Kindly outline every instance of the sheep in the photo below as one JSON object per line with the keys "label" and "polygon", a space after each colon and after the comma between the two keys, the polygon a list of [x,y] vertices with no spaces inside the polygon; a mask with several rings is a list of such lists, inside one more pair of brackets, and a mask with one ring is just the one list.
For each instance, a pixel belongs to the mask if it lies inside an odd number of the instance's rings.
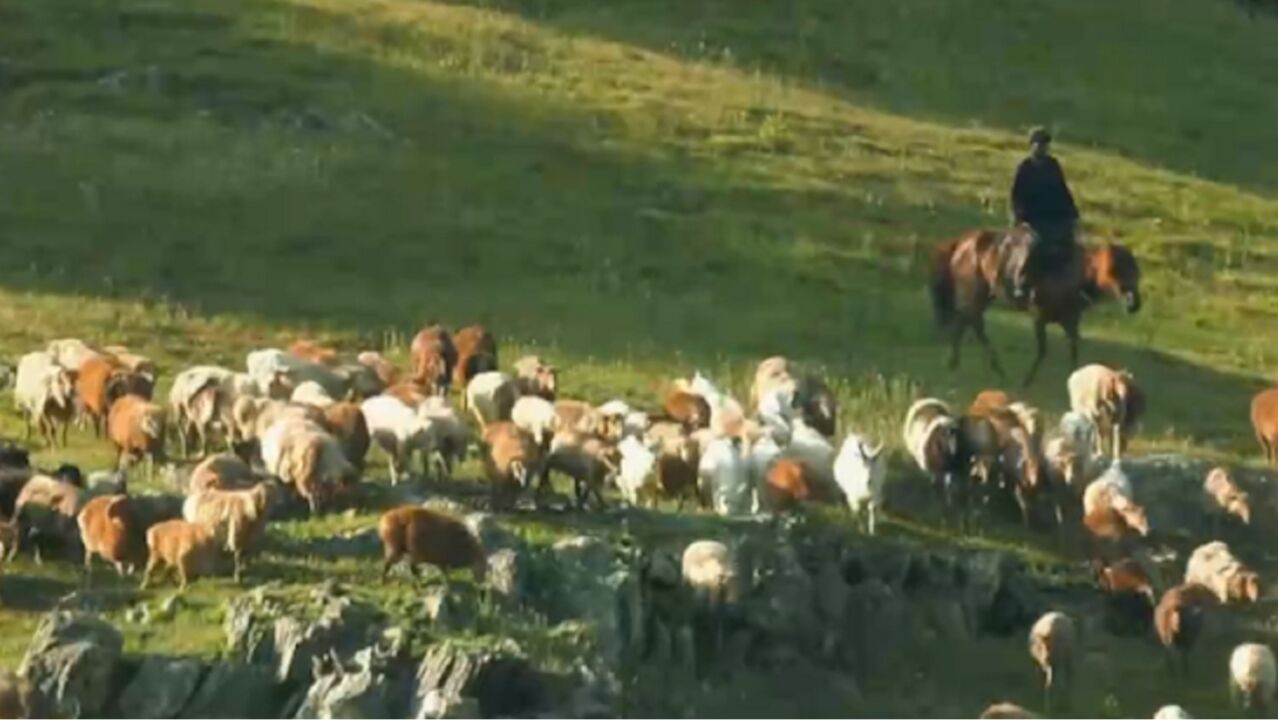
{"label": "sheep", "polygon": [[67,431],[75,411],[74,373],[58,365],[51,354],[41,352],[35,352],[24,355],[19,361],[15,384],[14,397],[17,408],[23,412],[26,423],[26,439],[30,440],[33,422],[49,447],[57,447],[57,427],[61,425],[61,445],[65,448]]}
{"label": "sheep", "polygon": [[810,426],[814,428],[827,438],[834,438],[838,413],[838,404],[832,392],[823,380],[811,375],[804,375],[798,379],[795,392],[794,402],[799,411],[799,416]]}
{"label": "sheep", "polygon": [[103,423],[112,403],[131,390],[128,372],[103,356],[95,356],[86,360],[77,374],[74,383],[74,393],[80,404],[82,415],[87,417],[97,437],[101,437]]}
{"label": "sheep", "polygon": [[[1034,495],[1053,489],[1043,478],[1043,464],[1041,448],[1032,428],[1026,426],[1026,422],[1036,425],[1036,420],[1030,417],[1034,411],[1022,405],[1019,412],[1009,407],[991,409],[978,418],[987,422],[989,432],[982,433],[983,437],[993,441],[995,446],[981,449],[982,455],[992,455],[997,474],[1005,489],[1010,489],[1020,509],[1023,523],[1028,528],[1030,515],[1030,503]],[[1058,527],[1063,524],[1063,504],[1057,499],[1056,503]],[[987,483],[994,478],[986,477]]]}
{"label": "sheep", "polygon": [[291,403],[310,405],[322,409],[334,404],[335,400],[322,385],[315,381],[309,380],[299,384],[294,388],[290,398]]}
{"label": "sheep", "polygon": [[1274,654],[1268,646],[1256,643],[1245,643],[1236,647],[1231,655],[1229,663],[1230,677],[1230,693],[1231,703],[1238,709],[1264,717],[1273,698],[1278,681],[1278,666],[1276,666]]}
{"label": "sheep", "polygon": [[407,558],[410,571],[416,576],[418,563],[433,565],[442,572],[446,584],[448,571],[463,568],[469,568],[476,583],[483,583],[486,579],[487,559],[482,546],[462,521],[443,513],[417,506],[402,506],[386,512],[379,519],[378,532],[383,548],[382,582],[385,582],[391,567],[402,559]]}
{"label": "sheep", "polygon": [[1184,708],[1178,705],[1165,705],[1158,709],[1153,716],[1153,720],[1193,720],[1193,716],[1188,713]]}
{"label": "sheep", "polygon": [[381,353],[374,351],[362,351],[356,357],[356,363],[372,371],[381,387],[377,394],[398,383],[400,379],[399,369],[392,363],[384,358]]}
{"label": "sheep", "polygon": [[478,425],[482,430],[490,423],[509,420],[515,403],[520,395],[520,390],[514,381],[502,372],[484,372],[474,377],[467,386],[465,392],[466,404],[476,419]]}
{"label": "sheep", "polygon": [[604,423],[602,417],[592,405],[583,401],[561,399],[554,402],[554,410],[557,417],[556,429],[564,431],[570,431],[593,435],[597,435],[602,431]]}
{"label": "sheep", "polygon": [[108,418],[108,437],[117,450],[117,468],[122,470],[143,456],[147,457],[147,479],[154,478],[155,463],[165,461],[164,446],[166,420],[164,408],[135,395],[129,394],[121,398],[112,405]]}
{"label": "sheep", "polygon": [[1002,390],[990,389],[978,393],[969,407],[967,414],[980,416],[997,409],[1007,408],[1012,402],[1010,396]]}
{"label": "sheep", "polygon": [[146,539],[149,555],[141,586],[145,590],[150,584],[153,574],[165,565],[175,569],[179,580],[179,592],[184,591],[192,578],[215,573],[220,560],[219,551],[221,546],[212,529],[208,525],[182,520],[169,520],[156,525],[147,530]]}
{"label": "sheep", "polygon": [[457,352],[450,333],[440,325],[435,324],[426,327],[419,331],[410,344],[410,353],[412,364],[412,379],[433,394],[447,394],[457,361]]}
{"label": "sheep", "polygon": [[694,430],[709,427],[711,420],[712,410],[704,397],[689,392],[677,390],[668,394],[663,401],[663,410],[666,417],[681,423],[690,430]]}
{"label": "sheep", "polygon": [[1144,395],[1129,372],[1110,368],[1099,364],[1092,364],[1079,369],[1071,374],[1067,382],[1072,410],[1090,418],[1100,431],[1097,436],[1097,452],[1103,451],[1102,438],[1108,435],[1111,439],[1111,456],[1117,461],[1144,413]]}
{"label": "sheep", "polygon": [[583,509],[589,496],[593,495],[599,508],[605,506],[602,490],[608,478],[616,474],[616,464],[611,447],[597,437],[570,430],[556,433],[551,441],[545,464],[546,472],[555,470],[573,478],[575,502],[578,509]]}
{"label": "sheep", "polygon": [[397,484],[405,473],[410,471],[413,454],[418,453],[422,459],[424,472],[429,472],[429,459],[437,446],[437,435],[432,430],[432,423],[422,417],[413,409],[393,397],[383,395],[366,400],[360,405],[371,439],[388,454],[392,484]]}
{"label": "sheep", "polygon": [[539,447],[547,448],[556,430],[560,426],[559,417],[556,411],[556,405],[538,396],[525,396],[519,398],[513,406],[510,419],[515,425],[532,436]]}
{"label": "sheep", "polygon": [[804,462],[795,459],[782,457],[772,462],[766,471],[761,489],[762,500],[761,504],[773,513],[794,511],[803,503],[815,498],[816,493],[812,488],[814,483],[811,477],[812,472]]}
{"label": "sheep", "polygon": [[789,444],[782,450],[782,457],[797,459],[805,463],[809,468],[814,486],[823,496],[828,496],[834,487],[833,466],[835,455],[835,449],[823,432],[811,426],[802,418],[796,418],[793,425]]}
{"label": "sheep", "polygon": [[1222,516],[1235,518],[1245,525],[1249,525],[1251,517],[1251,504],[1249,495],[1235,483],[1226,469],[1222,467],[1214,467],[1207,475],[1204,481],[1202,498],[1204,511],[1217,524]]}
{"label": "sheep", "polygon": [[1145,511],[1142,506],[1132,503],[1118,508],[1111,506],[1100,506],[1085,514],[1083,523],[1087,536],[1087,545],[1090,558],[1103,560],[1128,554],[1134,536],[1145,537],[1150,531]]}
{"label": "sheep", "polygon": [[78,513],[77,522],[84,551],[84,582],[88,584],[92,569],[92,559],[96,555],[113,564],[120,577],[132,572],[142,553],[143,531],[133,517],[130,498],[125,495],[106,495],[90,499]]}
{"label": "sheep", "polygon": [[361,474],[364,470],[366,457],[371,444],[371,433],[360,405],[352,402],[338,402],[323,408],[324,426],[341,444],[345,457]]}
{"label": "sheep", "polygon": [[[264,535],[269,501],[269,488],[264,483],[245,490],[226,490],[208,489],[197,492],[187,497],[183,504],[182,516],[187,522],[200,524],[208,528],[218,546],[232,554],[234,565],[233,577],[236,583],[240,583],[241,571],[248,554],[255,550]],[[155,549],[151,541],[151,532],[148,532],[148,547],[152,548],[153,561]],[[171,555],[167,555],[163,558],[172,565]]]}
{"label": "sheep", "polygon": [[151,358],[131,351],[127,347],[119,345],[111,345],[102,348],[102,353],[114,360],[114,363],[128,372],[143,376],[153,384],[159,376],[159,367]]}
{"label": "sheep", "polygon": [[751,406],[755,408],[757,412],[762,412],[761,407],[767,397],[774,395],[779,388],[786,388],[791,396],[795,388],[796,382],[790,371],[791,367],[788,359],[781,356],[772,356],[761,361],[758,366],[749,393],[749,399]]}
{"label": "sheep", "polygon": [[944,402],[934,398],[924,398],[913,403],[907,412],[903,430],[904,445],[918,468],[931,476],[935,490],[942,495],[948,508],[959,511],[960,526],[966,522],[966,482],[971,458],[966,443],[961,442],[959,423]]}
{"label": "sheep", "polygon": [[611,442],[619,442],[626,433],[625,420],[633,411],[627,403],[617,398],[595,407],[595,413],[600,419],[601,426],[598,434]]}
{"label": "sheep", "polygon": [[1107,596],[1107,617],[1111,631],[1116,633],[1128,628],[1132,628],[1144,634],[1152,623],[1153,611],[1157,601],[1152,581],[1142,565],[1134,559],[1125,558],[1115,563],[1104,567],[1098,572],[1097,583]]}
{"label": "sheep", "polygon": [[850,510],[864,521],[865,533],[872,536],[876,534],[876,515],[883,502],[883,494],[886,475],[886,466],[882,455],[883,443],[872,447],[866,437],[850,432],[846,437],[834,462],[833,468],[835,481],[842,492]]}
{"label": "sheep", "polygon": [[771,435],[764,435],[750,444],[747,461],[752,485],[759,488],[765,483],[768,469],[771,465],[781,454],[781,448]]}
{"label": "sheep", "polygon": [[1045,614],[1032,626],[1029,635],[1029,653],[1044,675],[1044,706],[1050,713],[1053,697],[1058,691],[1068,696],[1074,672],[1076,646],[1078,642],[1074,621],[1062,612],[1053,611]]}
{"label": "sheep", "polygon": [[100,352],[78,338],[64,338],[50,341],[45,352],[50,355],[56,364],[72,372],[78,372],[84,363],[92,358],[101,356]]}
{"label": "sheep", "polygon": [[704,625],[708,623],[713,647],[717,652],[722,648],[727,610],[741,601],[743,579],[733,552],[724,543],[711,540],[698,540],[689,544],[684,551],[681,560],[681,571],[683,583],[693,597],[695,612]]}
{"label": "sheep", "polygon": [[229,386],[235,373],[228,369],[215,366],[196,366],[182,371],[175,377],[169,393],[169,411],[180,445],[181,455],[188,456],[191,436],[198,437],[201,455],[209,453],[209,441],[215,430],[215,424],[221,421],[228,425],[224,428],[229,434],[230,400],[223,391]]}
{"label": "sheep", "polygon": [[495,338],[489,330],[480,324],[459,329],[452,337],[456,353],[456,364],[453,370],[453,382],[460,388],[465,388],[471,378],[480,373],[498,370],[498,352]]}
{"label": "sheep", "polygon": [[558,370],[553,366],[545,362],[541,357],[535,355],[523,356],[513,365],[514,377],[519,393],[523,395],[537,395],[552,402],[556,399],[558,384]]}
{"label": "sheep", "polygon": [[980,716],[981,720],[1031,720],[1039,718],[1040,716],[1018,705],[1007,702],[1000,702],[991,705],[984,710]]}
{"label": "sheep", "polygon": [[272,428],[285,421],[308,423],[325,429],[327,421],[324,411],[314,406],[279,400],[244,396],[236,399],[230,413],[233,433],[243,444],[257,441],[259,454],[265,465],[270,466],[276,461],[270,458],[278,458],[278,434],[268,438],[267,434]]}
{"label": "sheep", "polygon": [[1164,593],[1155,609],[1154,616],[1155,630],[1160,642],[1166,650],[1168,663],[1173,670],[1179,670],[1187,677],[1189,673],[1189,653],[1197,642],[1205,627],[1208,613],[1221,602],[1210,588],[1196,583],[1188,583],[1171,588]]}
{"label": "sheep", "polygon": [[1185,582],[1201,584],[1212,590],[1222,604],[1257,602],[1260,596],[1260,584],[1258,574],[1248,568],[1234,556],[1224,541],[1213,541],[1197,547],[1190,556],[1186,567]]}
{"label": "sheep", "polygon": [[36,561],[42,562],[42,546],[47,540],[62,544],[73,556],[78,542],[78,528],[76,519],[83,502],[82,489],[69,482],[42,474],[34,474],[22,487],[15,502],[13,516],[18,530],[15,543],[9,551],[10,558],[17,554],[20,546],[31,540]]}
{"label": "sheep", "polygon": [[340,443],[331,435],[322,429],[302,423],[290,423],[285,421],[279,461],[273,465],[268,465],[267,469],[293,488],[306,502],[312,516],[317,515],[341,488],[353,486],[359,482],[359,472],[347,459]]}
{"label": "sheep", "polygon": [[232,454],[226,453],[209,456],[202,461],[192,471],[186,490],[189,496],[204,490],[213,489],[228,490],[245,489],[255,484],[256,479],[250,466],[240,458]]}
{"label": "sheep", "polygon": [[417,408],[429,398],[437,397],[426,392],[424,388],[408,380],[385,388],[381,395],[393,397],[412,408]]}
{"label": "sheep", "polygon": [[494,509],[508,509],[513,503],[514,497],[519,491],[528,487],[532,479],[537,476],[540,465],[540,452],[532,437],[507,420],[489,424],[483,434],[483,442],[486,447],[484,457],[486,473],[490,482],[491,503]]}
{"label": "sheep", "polygon": [[701,454],[698,466],[698,483],[701,493],[711,496],[714,509],[719,515],[740,515],[752,512],[758,503],[751,481],[749,465],[743,454],[741,438],[716,438],[710,442]]}
{"label": "sheep", "polygon": [[655,473],[657,456],[652,447],[635,435],[626,435],[617,445],[620,458],[616,482],[623,497],[631,506],[639,506],[643,500],[648,499],[650,506],[655,506],[658,489]]}
{"label": "sheep", "polygon": [[461,420],[453,409],[440,398],[431,398],[417,407],[418,416],[429,422],[431,431],[434,436],[435,457],[439,460],[439,476],[446,479],[451,477],[453,466],[464,458],[473,436],[471,430]]}
{"label": "sheep", "polygon": [[1253,397],[1250,408],[1250,417],[1254,433],[1265,457],[1266,462],[1272,467],[1278,467],[1278,387],[1263,390]]}
{"label": "sheep", "polygon": [[316,341],[308,339],[298,339],[287,347],[287,353],[308,362],[335,367],[338,363],[338,354],[336,349],[323,345]]}
{"label": "sheep", "polygon": [[676,501],[678,510],[682,510],[685,500],[691,496],[703,507],[708,505],[708,497],[699,493],[698,482],[701,452],[698,444],[684,432],[682,426],[674,423],[657,422],[652,425],[645,437],[646,442],[657,450],[656,471],[657,486],[662,496]]}

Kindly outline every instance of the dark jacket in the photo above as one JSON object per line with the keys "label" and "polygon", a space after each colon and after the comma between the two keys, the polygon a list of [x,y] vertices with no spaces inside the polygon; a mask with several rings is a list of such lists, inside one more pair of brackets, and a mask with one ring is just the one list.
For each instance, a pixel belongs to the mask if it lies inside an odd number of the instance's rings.
{"label": "dark jacket", "polygon": [[1027,223],[1036,228],[1076,220],[1079,215],[1074,199],[1066,183],[1061,167],[1054,157],[1046,156],[1039,160],[1029,156],[1018,166],[1011,193],[1011,203],[1015,221]]}

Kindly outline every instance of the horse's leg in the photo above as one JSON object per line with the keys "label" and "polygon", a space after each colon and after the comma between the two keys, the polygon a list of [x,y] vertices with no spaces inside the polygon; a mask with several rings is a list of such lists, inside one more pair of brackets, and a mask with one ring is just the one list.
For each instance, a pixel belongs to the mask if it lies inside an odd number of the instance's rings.
{"label": "horse's leg", "polygon": [[1047,347],[1046,322],[1043,319],[1036,318],[1034,322],[1034,329],[1036,345],[1036,355],[1023,382],[1023,386],[1026,387],[1032,383],[1046,355]]}
{"label": "horse's leg", "polygon": [[1006,376],[999,361],[996,350],[986,335],[983,316],[979,316],[972,323],[973,332],[984,349],[986,353],[990,367],[1002,380]]}
{"label": "horse's leg", "polygon": [[1068,341],[1071,365],[1071,370],[1079,368],[1079,347],[1080,343],[1079,324],[1079,318],[1074,318],[1062,322],[1061,324]]}
{"label": "horse's leg", "polygon": [[967,329],[967,323],[964,318],[960,317],[955,319],[953,332],[951,342],[951,353],[948,365],[950,370],[956,370],[959,366],[959,362],[960,346]]}

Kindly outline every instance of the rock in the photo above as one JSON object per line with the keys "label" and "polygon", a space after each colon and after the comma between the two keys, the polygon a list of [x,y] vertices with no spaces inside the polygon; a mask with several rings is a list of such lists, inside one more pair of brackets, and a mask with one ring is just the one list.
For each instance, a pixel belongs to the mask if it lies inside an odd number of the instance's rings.
{"label": "rock", "polygon": [[501,526],[495,517],[488,513],[476,512],[467,514],[463,518],[464,522],[480,543],[487,553],[493,553],[499,550],[506,549],[522,550],[522,543],[518,537]]}
{"label": "rock", "polygon": [[447,586],[436,584],[428,587],[423,591],[422,608],[425,615],[438,630],[453,631],[473,627],[475,620],[476,598],[470,586]]}
{"label": "rock", "polygon": [[448,698],[439,690],[431,690],[422,699],[416,712],[412,717],[416,719],[435,718],[471,718],[480,717],[478,702],[472,698]]}
{"label": "rock", "polygon": [[514,644],[506,641],[493,648],[470,647],[451,641],[444,641],[429,648],[418,669],[410,712],[412,717],[434,717],[457,716],[464,711],[457,705],[469,699],[477,703],[478,712],[470,716],[496,717],[528,716],[545,709],[547,702],[545,687],[540,674],[527,662]]}
{"label": "rock", "polygon": [[284,699],[271,674],[258,667],[242,663],[219,663],[210,669],[195,696],[180,715],[184,718],[277,718]]}
{"label": "rock", "polygon": [[119,701],[121,716],[137,718],[175,718],[193,695],[205,669],[203,663],[196,659],[147,656],[143,660],[139,669],[125,689]]}
{"label": "rock", "polygon": [[294,716],[298,718],[373,718],[397,716],[403,714],[393,707],[392,690],[394,684],[386,672],[379,668],[372,647],[356,653],[351,667],[333,667],[327,672],[319,673]]}
{"label": "rock", "polygon": [[151,612],[148,603],[141,603],[126,610],[125,615],[126,622],[137,624],[149,624],[151,621]]}
{"label": "rock", "polygon": [[95,616],[77,612],[57,610],[43,618],[34,634],[18,674],[28,679],[36,696],[35,715],[40,716],[81,717],[101,716],[112,696],[112,681],[122,650],[123,638],[117,629]]}
{"label": "rock", "polygon": [[642,646],[643,614],[641,590],[637,574],[604,542],[596,538],[577,536],[559,541],[553,546],[554,568],[557,574],[554,597],[545,610],[553,620],[581,619],[593,624],[596,654],[607,669],[617,670],[627,649]]}
{"label": "rock", "polygon": [[464,505],[445,497],[436,496],[426,500],[421,503],[421,507],[447,514],[454,517],[460,518],[466,515],[469,509]]}
{"label": "rock", "polygon": [[504,548],[492,553],[488,558],[488,566],[487,583],[490,590],[497,599],[508,608],[518,606],[523,602],[529,570],[525,557],[521,552],[510,548]]}
{"label": "rock", "polygon": [[167,621],[173,619],[179,610],[185,606],[185,602],[180,595],[175,593],[167,597],[160,605],[156,613],[156,619]]}

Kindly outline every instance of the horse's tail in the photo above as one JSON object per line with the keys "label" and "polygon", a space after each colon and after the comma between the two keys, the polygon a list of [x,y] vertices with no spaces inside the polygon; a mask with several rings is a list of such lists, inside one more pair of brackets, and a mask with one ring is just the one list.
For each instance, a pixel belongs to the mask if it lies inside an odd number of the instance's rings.
{"label": "horse's tail", "polygon": [[936,247],[931,257],[929,287],[935,320],[939,328],[943,329],[950,326],[954,320],[956,312],[955,285],[951,263],[952,257],[958,245],[958,241],[949,241]]}

